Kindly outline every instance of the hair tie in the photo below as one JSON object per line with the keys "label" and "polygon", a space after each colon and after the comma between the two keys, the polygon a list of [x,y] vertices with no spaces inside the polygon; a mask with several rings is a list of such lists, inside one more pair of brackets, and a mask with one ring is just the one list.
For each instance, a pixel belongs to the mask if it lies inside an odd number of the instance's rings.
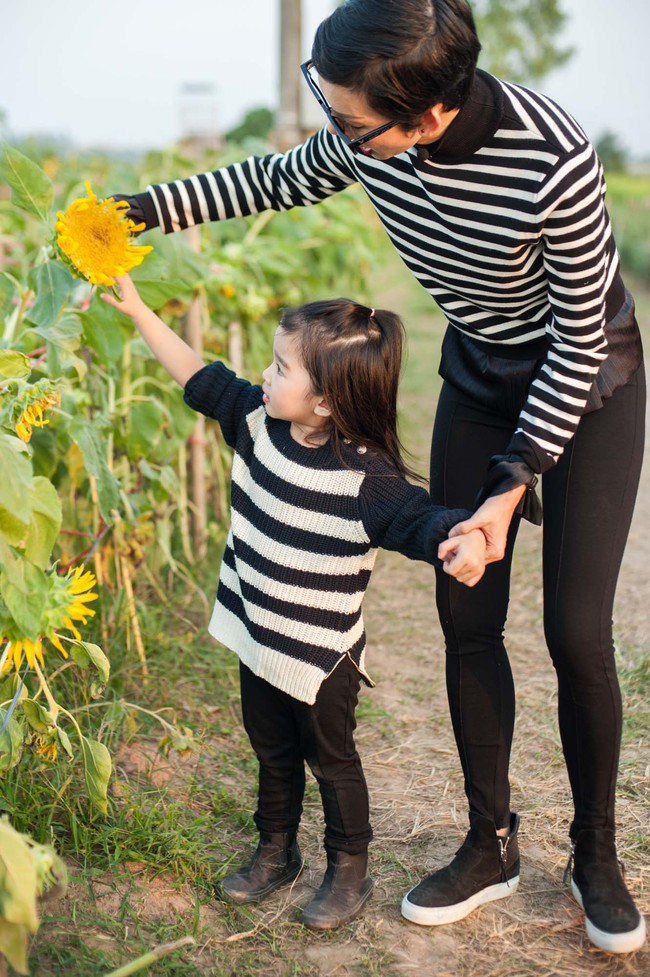
{"label": "hair tie", "polygon": [[370,316],[368,317],[373,318],[375,315],[375,310],[376,309],[372,308],[370,310]]}

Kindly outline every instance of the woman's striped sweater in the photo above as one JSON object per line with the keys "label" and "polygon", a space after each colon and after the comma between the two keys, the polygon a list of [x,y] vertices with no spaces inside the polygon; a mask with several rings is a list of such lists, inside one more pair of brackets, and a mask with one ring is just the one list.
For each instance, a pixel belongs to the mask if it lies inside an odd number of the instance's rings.
{"label": "woman's striped sweater", "polygon": [[379,455],[347,445],[349,469],[338,460],[330,442],[318,448],[307,448],[290,437],[290,423],[268,417],[262,402],[262,391],[217,362],[204,367],[188,381],[183,398],[190,407],[219,421],[227,443],[235,449],[231,491],[231,524],[221,568],[217,596],[209,628],[211,634],[234,652],[257,675],[301,701],[313,703],[321,683],[347,654],[367,681],[362,603],[379,545],[436,564],[437,549],[453,525],[471,515],[468,511],[432,505],[427,492],[403,480]]}
{"label": "woman's striped sweater", "polygon": [[[604,326],[625,301],[618,259],[605,206],[602,169],[592,146],[576,122],[548,98],[478,71],[472,95],[439,142],[383,161],[351,153],[339,138],[324,129],[290,152],[257,158],[170,184],[149,187],[147,192],[127,198],[146,225],[170,232],[201,222],[313,204],[357,182],[363,185],[401,258],[446,314],[451,324],[469,336],[494,344],[522,345],[546,336],[549,346],[544,365],[532,386],[516,427],[532,450],[528,462],[538,472],[555,463],[584,413],[591,384],[608,352]],[[631,360],[624,380],[633,371]]]}

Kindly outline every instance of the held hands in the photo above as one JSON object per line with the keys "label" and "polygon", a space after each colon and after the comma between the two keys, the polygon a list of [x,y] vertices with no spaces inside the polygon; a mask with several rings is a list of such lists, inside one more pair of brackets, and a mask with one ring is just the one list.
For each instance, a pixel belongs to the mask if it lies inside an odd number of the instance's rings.
{"label": "held hands", "polygon": [[446,540],[441,543],[438,550],[438,557],[443,561],[443,570],[465,585],[471,587],[478,583],[484,573],[486,561],[486,539],[480,528]]}
{"label": "held hands", "polygon": [[481,529],[487,544],[485,559],[486,564],[499,561],[504,558],[509,527],[515,510],[526,489],[526,485],[521,485],[507,492],[488,498],[477,510],[471,518],[458,524],[451,529],[448,537],[455,538]]}

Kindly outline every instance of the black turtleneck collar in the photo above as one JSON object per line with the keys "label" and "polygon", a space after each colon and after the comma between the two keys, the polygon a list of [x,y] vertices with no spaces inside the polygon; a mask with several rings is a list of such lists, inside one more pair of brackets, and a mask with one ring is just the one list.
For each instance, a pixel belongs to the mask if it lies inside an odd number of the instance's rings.
{"label": "black turtleneck collar", "polygon": [[492,137],[500,125],[503,113],[503,92],[496,78],[482,70],[477,69],[469,97],[440,139],[427,145],[415,146],[418,158],[422,162],[431,162],[449,164],[464,162]]}

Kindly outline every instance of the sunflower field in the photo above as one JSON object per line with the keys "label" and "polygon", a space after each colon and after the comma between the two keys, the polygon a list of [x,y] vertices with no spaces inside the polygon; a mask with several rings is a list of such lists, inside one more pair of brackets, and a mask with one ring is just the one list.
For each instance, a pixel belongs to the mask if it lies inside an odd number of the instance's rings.
{"label": "sunflower field", "polygon": [[[217,167],[229,158],[187,159],[173,152],[152,154],[136,165],[95,156],[67,159],[4,145],[0,165],[0,974],[3,954],[18,973],[28,973],[27,944],[38,925],[38,899],[49,889],[64,886],[66,871],[56,849],[81,856],[84,846],[92,846],[121,803],[111,790],[112,752],[119,741],[156,726],[161,750],[191,751],[195,733],[171,713],[147,708],[154,635],[148,615],[152,607],[162,608],[161,629],[175,587],[193,596],[191,628],[204,621],[209,605],[202,573],[206,554],[218,552],[226,529],[229,455],[215,424],[207,427],[189,409],[125,317],[98,298],[113,280],[79,264],[79,223],[89,206],[119,216],[120,206],[105,201],[113,193],[136,192],[149,184]],[[130,263],[117,261],[117,273],[129,269],[144,300],[209,360],[219,358],[256,380],[268,358],[280,308],[327,295],[362,295],[376,227],[352,190],[334,205],[229,221],[167,238],[157,231],[123,241]],[[95,243],[101,251],[114,246],[104,236]]]}

